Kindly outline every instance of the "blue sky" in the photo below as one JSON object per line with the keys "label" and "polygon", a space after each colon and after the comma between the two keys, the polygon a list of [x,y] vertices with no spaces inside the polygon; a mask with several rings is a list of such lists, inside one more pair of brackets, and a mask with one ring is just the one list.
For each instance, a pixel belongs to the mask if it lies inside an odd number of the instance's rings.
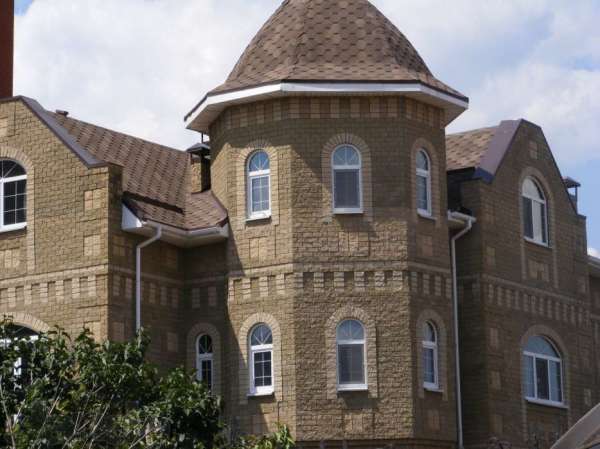
{"label": "blue sky", "polygon": [[[16,92],[36,98],[48,109],[67,109],[76,117],[183,149],[198,139],[195,134],[184,130],[182,117],[206,92],[222,82],[251,38],[279,4],[279,0],[159,0],[17,0]],[[582,182],[580,211],[588,217],[589,247],[600,249],[600,94],[600,2],[593,0],[419,0],[371,0],[410,39],[436,76],[471,97],[471,108],[450,126],[449,132],[497,124],[502,119],[526,118],[542,126],[562,172]]]}

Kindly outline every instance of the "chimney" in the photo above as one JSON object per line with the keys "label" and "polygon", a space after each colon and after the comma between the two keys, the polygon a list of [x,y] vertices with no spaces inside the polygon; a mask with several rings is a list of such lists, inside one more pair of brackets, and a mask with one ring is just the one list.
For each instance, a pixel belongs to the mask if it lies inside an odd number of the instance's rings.
{"label": "chimney", "polygon": [[9,97],[13,97],[13,72],[14,50],[14,0],[0,0],[0,98]]}

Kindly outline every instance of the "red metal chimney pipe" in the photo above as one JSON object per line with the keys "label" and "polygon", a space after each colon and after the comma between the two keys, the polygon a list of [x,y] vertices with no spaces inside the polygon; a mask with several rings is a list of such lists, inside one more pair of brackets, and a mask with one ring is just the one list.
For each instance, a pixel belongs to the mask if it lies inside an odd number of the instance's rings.
{"label": "red metal chimney pipe", "polygon": [[14,53],[14,0],[0,0],[0,98],[9,97],[13,97],[13,75]]}

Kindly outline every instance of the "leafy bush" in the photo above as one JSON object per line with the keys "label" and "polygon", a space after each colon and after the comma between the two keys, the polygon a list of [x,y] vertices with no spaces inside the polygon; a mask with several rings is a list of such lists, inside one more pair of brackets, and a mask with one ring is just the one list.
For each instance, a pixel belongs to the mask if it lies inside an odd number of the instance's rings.
{"label": "leafy bush", "polygon": [[[18,328],[5,319],[0,324],[0,417],[6,424],[0,427],[0,447],[16,449],[82,449],[87,448],[114,449],[220,449],[228,446],[224,438],[224,425],[220,418],[221,402],[209,392],[205,386],[181,369],[173,370],[160,377],[156,369],[144,359],[150,341],[143,332],[132,341],[123,343],[107,342],[100,344],[95,341],[87,330],[73,340],[65,333],[58,329],[33,339],[21,337]],[[277,433],[269,436],[243,439],[233,445],[237,449],[288,449],[294,446],[287,427],[281,427]]]}

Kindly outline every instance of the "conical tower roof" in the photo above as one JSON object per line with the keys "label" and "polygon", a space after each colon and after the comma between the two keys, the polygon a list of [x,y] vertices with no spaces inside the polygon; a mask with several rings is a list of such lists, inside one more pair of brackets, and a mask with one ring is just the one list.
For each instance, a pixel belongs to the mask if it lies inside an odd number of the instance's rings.
{"label": "conical tower roof", "polygon": [[367,0],[286,0],[263,26],[248,46],[224,84],[213,90],[212,94],[259,86],[264,84],[281,81],[382,82],[420,82],[434,89],[462,99],[463,95],[435,78],[417,51],[403,34],[374,6]]}
{"label": "conical tower roof", "polygon": [[291,95],[340,95],[357,94],[374,95],[397,94],[410,96],[446,109],[446,123],[450,122],[468,108],[468,98],[435,78],[417,51],[403,34],[374,6],[367,0],[284,0],[282,4],[263,26],[241,56],[225,83],[208,93],[185,118],[190,129],[207,132],[211,124],[225,108],[232,105]]}

